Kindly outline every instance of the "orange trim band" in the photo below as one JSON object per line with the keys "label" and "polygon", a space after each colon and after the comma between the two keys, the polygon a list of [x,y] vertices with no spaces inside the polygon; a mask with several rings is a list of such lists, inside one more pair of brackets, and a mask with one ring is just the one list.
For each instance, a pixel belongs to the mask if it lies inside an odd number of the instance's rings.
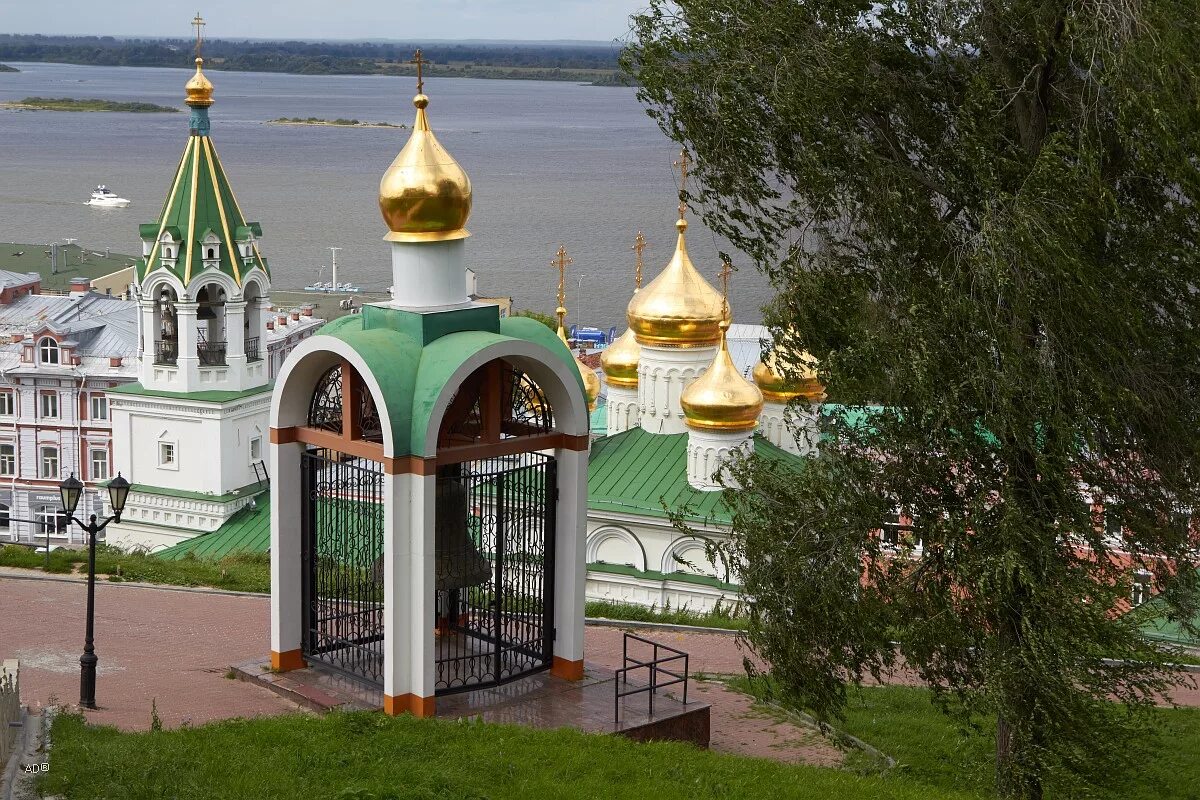
{"label": "orange trim band", "polygon": [[426,718],[435,716],[435,697],[423,697],[409,693],[397,696],[384,695],[384,713],[390,716],[397,716],[406,712],[420,718]]}
{"label": "orange trim band", "polygon": [[307,666],[304,660],[300,649],[289,650],[289,651],[282,652],[271,651],[271,666],[273,670],[281,672],[294,670],[303,668]]}
{"label": "orange trim band", "polygon": [[583,660],[567,660],[558,656],[554,656],[551,668],[551,674],[557,677],[572,681],[581,680],[584,676],[584,664]]}

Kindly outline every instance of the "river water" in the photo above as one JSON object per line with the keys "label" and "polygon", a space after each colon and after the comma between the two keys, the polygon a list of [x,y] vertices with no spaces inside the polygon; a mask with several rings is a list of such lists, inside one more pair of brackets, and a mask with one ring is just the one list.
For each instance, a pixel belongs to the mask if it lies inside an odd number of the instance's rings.
{"label": "river water", "polygon": [[[633,279],[632,237],[641,228],[650,244],[645,256],[649,281],[672,256],[676,201],[675,148],[646,115],[631,89],[583,86],[569,83],[446,78],[426,82],[431,124],[443,144],[469,172],[475,190],[467,261],[478,274],[481,293],[512,296],[516,307],[552,311],[557,275],[550,262],[560,242],[575,259],[567,282],[571,322],[622,327]],[[339,278],[377,289],[390,285],[390,257],[376,200],[379,178],[407,139],[407,130],[270,125],[265,121],[279,117],[349,118],[411,124],[413,79],[381,76],[309,76],[209,71],[217,103],[211,108],[212,136],[245,214],[264,226],[263,248],[278,288],[297,288],[316,279],[318,265],[329,264],[329,246],[339,246]],[[187,114],[18,112],[0,109],[0,241],[45,242],[71,237],[92,248],[139,254],[138,223],[155,221],[187,137]],[[35,96],[94,98],[181,106],[187,70],[15,63],[21,73],[0,73],[0,102]],[[734,279],[730,299],[737,322],[758,322],[771,293],[766,280],[748,265]],[[716,285],[718,240],[693,216],[687,241],[696,266]],[[127,209],[95,209],[82,204],[100,182],[133,201]]]}

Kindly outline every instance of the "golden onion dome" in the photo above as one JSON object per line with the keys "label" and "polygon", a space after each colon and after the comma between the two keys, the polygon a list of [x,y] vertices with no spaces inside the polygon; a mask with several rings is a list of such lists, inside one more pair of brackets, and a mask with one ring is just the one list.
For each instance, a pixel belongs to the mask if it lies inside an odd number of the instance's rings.
{"label": "golden onion dome", "polygon": [[751,431],[755,429],[764,404],[763,394],[756,385],[743,377],[734,364],[727,346],[725,333],[728,323],[721,321],[719,331],[720,346],[713,362],[706,372],[683,391],[680,400],[687,424],[691,429],[725,432]]}
{"label": "golden onion dome", "polygon": [[560,322],[557,332],[558,337],[565,344],[572,353],[574,362],[583,382],[586,399],[589,411],[595,411],[601,388],[601,382],[595,371],[588,367],[571,349],[564,327]]}
{"label": "golden onion dome", "polygon": [[616,339],[601,353],[602,368],[610,386],[628,388],[636,388],[638,381],[638,371],[641,349],[632,329],[628,329]]}
{"label": "golden onion dome", "polygon": [[410,138],[380,180],[379,206],[390,231],[384,238],[390,241],[441,241],[459,239],[469,236],[465,228],[472,207],[472,187],[467,174],[438,141],[429,127],[426,112],[429,98],[422,93],[415,96],[413,102],[417,110]]}
{"label": "golden onion dome", "polygon": [[671,260],[662,272],[632,298],[627,308],[628,322],[639,344],[681,348],[712,345],[721,338],[720,325],[725,318],[722,295],[702,277],[689,258],[685,242],[686,220],[681,219],[676,222],[678,233],[677,247]]}
{"label": "golden onion dome", "polygon": [[185,84],[186,104],[191,107],[207,107],[213,105],[213,86],[202,72],[203,59],[198,56],[195,60],[196,71],[192,78]]}
{"label": "golden onion dome", "polygon": [[783,375],[778,364],[778,355],[775,349],[768,353],[766,360],[758,362],[753,369],[752,374],[755,383],[761,391],[766,401],[786,404],[798,396],[814,402],[819,401],[825,397],[825,387],[821,384],[816,372],[817,360],[806,351],[801,353],[796,364],[797,377],[793,379]]}

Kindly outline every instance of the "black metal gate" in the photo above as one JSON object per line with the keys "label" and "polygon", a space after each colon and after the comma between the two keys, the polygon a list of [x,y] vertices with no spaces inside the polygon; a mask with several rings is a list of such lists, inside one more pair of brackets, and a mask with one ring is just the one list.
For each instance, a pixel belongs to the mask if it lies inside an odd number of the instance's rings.
{"label": "black metal gate", "polygon": [[435,578],[437,639],[435,693],[446,694],[505,682],[552,666],[556,466],[555,459],[542,453],[532,452],[439,467],[436,490]]}
{"label": "black metal gate", "polygon": [[301,456],[303,503],[303,623],[302,648],[305,659],[382,687],[383,674],[384,604],[383,554],[384,550],[383,473],[382,464],[328,449],[308,448]]}

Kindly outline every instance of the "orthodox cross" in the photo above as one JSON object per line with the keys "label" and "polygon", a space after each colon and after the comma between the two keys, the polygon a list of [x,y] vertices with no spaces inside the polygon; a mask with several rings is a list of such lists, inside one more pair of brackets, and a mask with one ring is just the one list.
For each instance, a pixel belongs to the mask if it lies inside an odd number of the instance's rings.
{"label": "orthodox cross", "polygon": [[555,312],[559,318],[560,327],[562,326],[566,314],[565,303],[565,268],[574,262],[568,255],[564,245],[560,244],[554,260],[550,264],[557,268],[559,272],[558,295],[557,293],[558,307]]}
{"label": "orthodox cross", "polygon": [[641,289],[643,278],[643,252],[647,245],[646,239],[641,231],[638,231],[635,237],[635,242],[632,248],[635,252],[636,256],[635,263],[635,291]]}
{"label": "orthodox cross", "polygon": [[421,50],[417,49],[414,54],[414,58],[407,63],[416,65],[417,81],[417,94],[423,94],[423,65],[429,62],[424,58]]}
{"label": "orthodox cross", "polygon": [[722,268],[718,275],[722,283],[723,309],[725,318],[728,319],[729,315],[728,290],[729,286],[729,277],[733,274],[734,270],[730,261],[727,259],[722,263]]}
{"label": "orthodox cross", "polygon": [[200,57],[201,45],[203,40],[202,33],[202,27],[207,24],[201,17],[199,11],[195,16],[190,25],[196,29],[196,35],[195,52],[197,57]]}
{"label": "orthodox cross", "polygon": [[681,149],[679,159],[673,163],[673,167],[678,167],[680,171],[680,177],[679,198],[680,196],[679,211],[680,219],[683,220],[686,209],[686,205],[684,200],[687,188],[687,181],[689,172],[690,160],[685,149]]}

